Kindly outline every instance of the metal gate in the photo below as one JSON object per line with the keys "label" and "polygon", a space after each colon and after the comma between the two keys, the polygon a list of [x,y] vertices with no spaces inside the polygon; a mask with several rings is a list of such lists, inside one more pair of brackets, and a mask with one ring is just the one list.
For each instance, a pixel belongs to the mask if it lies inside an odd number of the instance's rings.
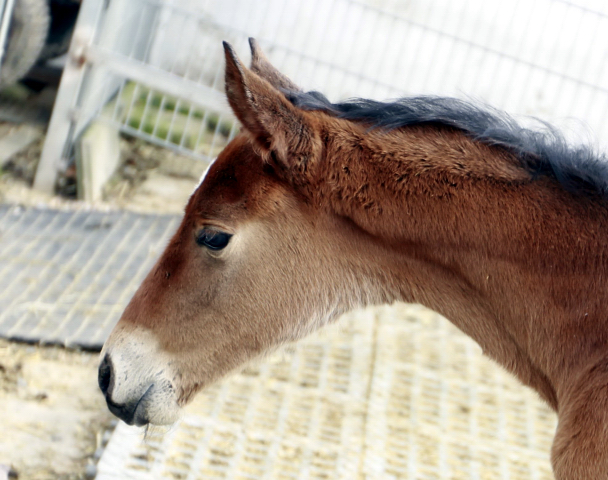
{"label": "metal gate", "polygon": [[[222,39],[232,43],[245,62],[248,58],[247,36],[256,37],[274,64],[306,89],[318,89],[334,100],[355,96],[388,99],[414,92],[473,97],[515,114],[534,115],[566,126],[574,138],[590,126],[594,137],[608,138],[608,5],[602,1],[528,0],[488,1],[475,0],[84,0],[70,51],[70,59],[64,73],[35,182],[37,189],[52,190],[57,170],[73,155],[75,142],[93,119],[115,124],[125,134],[134,135],[200,159],[212,159],[234,134],[237,127],[223,95],[223,62]],[[570,116],[583,122],[562,121]]]}

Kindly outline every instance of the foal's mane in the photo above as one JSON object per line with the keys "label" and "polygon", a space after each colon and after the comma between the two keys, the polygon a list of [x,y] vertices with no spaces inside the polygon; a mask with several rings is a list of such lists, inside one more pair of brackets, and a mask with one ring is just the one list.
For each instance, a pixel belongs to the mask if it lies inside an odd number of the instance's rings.
{"label": "foal's mane", "polygon": [[320,110],[340,118],[364,123],[372,128],[394,129],[413,125],[432,124],[458,129],[477,141],[507,149],[515,153],[524,167],[536,175],[547,175],[555,177],[570,192],[592,192],[608,197],[608,160],[605,155],[596,153],[591,146],[569,145],[562,134],[550,124],[540,121],[544,129],[534,130],[520,126],[516,120],[504,112],[495,109],[454,98],[434,96],[418,96],[402,98],[393,102],[383,102],[359,98],[340,103],[332,103],[320,92],[307,92],[290,91],[284,92],[293,105],[306,110]]}

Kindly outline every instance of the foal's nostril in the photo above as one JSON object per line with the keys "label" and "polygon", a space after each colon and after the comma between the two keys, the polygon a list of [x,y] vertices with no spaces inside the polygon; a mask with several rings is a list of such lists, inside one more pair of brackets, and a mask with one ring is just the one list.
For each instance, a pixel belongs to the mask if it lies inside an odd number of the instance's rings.
{"label": "foal's nostril", "polygon": [[107,354],[106,354],[101,363],[99,367],[98,374],[98,383],[101,390],[104,395],[107,395],[108,390],[110,386],[111,381],[113,372],[112,363]]}

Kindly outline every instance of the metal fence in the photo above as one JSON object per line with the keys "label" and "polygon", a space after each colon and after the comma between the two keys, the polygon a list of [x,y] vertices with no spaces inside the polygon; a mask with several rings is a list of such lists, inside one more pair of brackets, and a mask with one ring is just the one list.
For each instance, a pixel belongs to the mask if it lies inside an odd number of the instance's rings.
{"label": "metal fence", "polygon": [[608,5],[601,0],[509,0],[498,2],[475,0],[84,0],[36,178],[36,187],[51,190],[57,169],[73,154],[75,142],[93,119],[109,122],[124,132],[204,160],[213,158],[235,133],[237,126],[223,96],[223,53],[220,40],[230,40],[244,60],[248,60],[247,36],[256,37],[273,63],[306,89],[318,89],[334,100],[355,96],[385,99],[416,93],[451,95],[478,99],[515,114],[533,115],[566,126],[572,137],[608,138]]}
{"label": "metal fence", "polygon": [[5,54],[5,50],[9,32],[10,26],[10,22],[13,12],[15,0],[0,0],[0,71],[2,67],[2,62]]}

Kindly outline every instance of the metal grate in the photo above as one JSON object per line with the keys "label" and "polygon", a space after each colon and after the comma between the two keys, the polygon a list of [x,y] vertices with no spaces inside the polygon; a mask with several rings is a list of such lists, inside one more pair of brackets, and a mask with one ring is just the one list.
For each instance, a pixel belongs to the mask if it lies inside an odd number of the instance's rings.
{"label": "metal grate", "polygon": [[59,211],[0,205],[0,336],[21,341],[51,343],[99,350],[133,294],[164,247],[180,220],[175,216],[161,216],[137,214],[129,212]]}
{"label": "metal grate", "polygon": [[516,0],[501,2],[474,0],[439,0],[402,2],[387,0],[255,0],[112,0],[84,0],[82,9],[49,130],[36,183],[40,186],[63,158],[68,158],[82,130],[95,118],[112,123],[122,131],[201,159],[213,158],[235,132],[237,127],[223,95],[223,56],[220,40],[229,40],[247,62],[247,36],[257,37],[274,64],[307,89],[318,89],[334,100],[352,96],[386,99],[409,93],[472,96],[516,114],[534,115],[553,121],[573,116],[585,123],[564,122],[575,138],[590,125],[600,139],[608,136],[608,9],[604,1]]}
{"label": "metal grate", "polygon": [[548,453],[555,428],[555,415],[530,391],[481,354],[479,347],[439,315],[416,305],[396,305],[349,313],[334,326],[200,393],[178,424],[165,432],[150,430],[143,441],[140,430],[119,423],[98,465],[98,480],[125,479],[251,480],[340,479],[511,479],[552,479]]}

